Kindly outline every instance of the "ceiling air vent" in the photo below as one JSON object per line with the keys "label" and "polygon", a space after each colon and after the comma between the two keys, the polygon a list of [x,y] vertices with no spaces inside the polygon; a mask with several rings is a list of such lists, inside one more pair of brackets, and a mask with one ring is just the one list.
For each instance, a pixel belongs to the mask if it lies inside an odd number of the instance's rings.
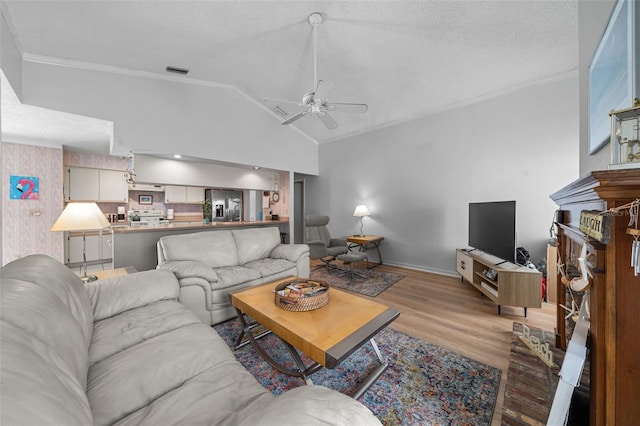
{"label": "ceiling air vent", "polygon": [[167,72],[176,73],[176,74],[185,75],[189,73],[189,70],[187,69],[169,66],[167,66],[166,69]]}

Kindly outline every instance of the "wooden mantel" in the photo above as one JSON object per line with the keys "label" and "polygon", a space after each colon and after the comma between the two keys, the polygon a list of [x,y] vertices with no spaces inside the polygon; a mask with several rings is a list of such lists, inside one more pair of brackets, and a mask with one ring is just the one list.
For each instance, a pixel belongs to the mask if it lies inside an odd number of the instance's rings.
{"label": "wooden mantel", "polygon": [[[611,238],[607,245],[587,239],[588,253],[587,262],[594,277],[590,291],[591,320],[589,349],[591,361],[590,425],[637,425],[640,413],[640,277],[634,275],[630,262],[633,237],[626,232],[630,217],[627,210],[611,215]],[[585,242],[585,236],[579,230],[580,212],[584,210],[604,211],[627,204],[640,197],[640,168],[626,170],[594,171],[569,184],[550,196],[559,207],[558,225],[558,251],[561,262],[567,266],[575,264],[578,250]],[[566,346],[565,311],[560,307],[558,313],[556,344],[563,350]],[[558,286],[558,305],[565,303],[565,286]]]}

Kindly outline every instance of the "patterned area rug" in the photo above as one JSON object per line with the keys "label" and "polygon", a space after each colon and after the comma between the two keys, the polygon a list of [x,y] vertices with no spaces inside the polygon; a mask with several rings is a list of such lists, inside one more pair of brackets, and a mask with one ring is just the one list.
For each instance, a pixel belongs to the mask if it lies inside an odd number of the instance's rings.
{"label": "patterned area rug", "polygon": [[[387,327],[376,336],[376,342],[390,366],[360,399],[385,425],[487,425],[491,424],[500,382],[500,370]],[[352,394],[362,379],[375,369],[377,361],[371,345],[367,343],[335,369],[322,369],[311,376],[313,382],[347,394]],[[236,351],[236,357],[256,378],[263,386],[275,394],[304,385],[304,380],[280,373],[263,360],[250,344]],[[295,364],[277,337],[269,335],[259,340],[261,344],[274,359],[294,369]],[[235,319],[215,326],[216,330],[231,347],[240,330],[239,320]],[[304,363],[311,364],[310,360],[303,355]]]}
{"label": "patterned area rug", "polygon": [[403,278],[403,276],[394,274],[377,271],[373,269],[369,270],[358,268],[357,271],[362,273],[368,277],[364,278],[354,275],[354,282],[350,282],[350,274],[346,274],[341,277],[338,276],[339,272],[333,270],[330,274],[325,266],[311,271],[310,278],[326,282],[331,286],[369,296],[374,297],[381,293]]}

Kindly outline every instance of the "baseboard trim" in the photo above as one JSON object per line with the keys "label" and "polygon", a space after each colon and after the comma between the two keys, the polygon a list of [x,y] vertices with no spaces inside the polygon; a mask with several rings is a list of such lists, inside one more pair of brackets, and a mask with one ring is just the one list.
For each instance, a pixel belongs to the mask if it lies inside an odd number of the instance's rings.
{"label": "baseboard trim", "polygon": [[419,271],[432,273],[440,275],[448,276],[458,278],[461,276],[455,271],[443,270],[434,268],[430,268],[422,266],[398,262],[391,262],[385,261],[385,265],[400,267]]}

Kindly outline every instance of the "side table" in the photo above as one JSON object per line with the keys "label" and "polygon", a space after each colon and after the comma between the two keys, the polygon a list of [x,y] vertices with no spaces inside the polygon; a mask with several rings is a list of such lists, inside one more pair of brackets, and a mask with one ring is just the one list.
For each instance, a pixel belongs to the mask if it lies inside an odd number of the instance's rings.
{"label": "side table", "polygon": [[116,277],[133,273],[137,272],[136,268],[132,266],[128,266],[130,267],[125,267],[119,268],[100,271],[93,273],[99,280]]}
{"label": "side table", "polygon": [[371,269],[383,264],[382,257],[379,248],[380,243],[384,240],[384,237],[371,235],[355,235],[346,237],[346,240],[349,244],[349,250],[352,250],[354,248],[359,247],[359,251],[365,251],[369,249],[376,249],[378,255],[379,263],[372,263],[367,261],[368,267],[366,268]]}

